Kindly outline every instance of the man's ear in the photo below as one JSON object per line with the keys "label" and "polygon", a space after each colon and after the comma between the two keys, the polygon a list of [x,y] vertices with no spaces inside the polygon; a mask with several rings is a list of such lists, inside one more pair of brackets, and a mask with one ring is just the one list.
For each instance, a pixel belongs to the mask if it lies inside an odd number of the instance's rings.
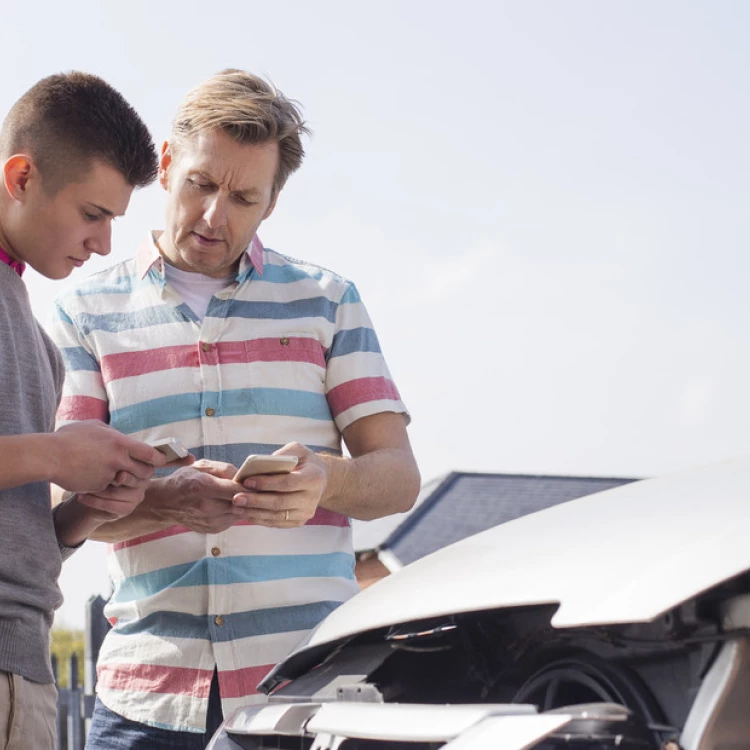
{"label": "man's ear", "polygon": [[169,141],[165,140],[162,146],[159,163],[158,178],[161,185],[166,191],[168,188],[168,175],[169,169],[172,163],[172,150]]}
{"label": "man's ear", "polygon": [[16,154],[7,159],[3,165],[3,183],[6,190],[13,199],[20,201],[24,201],[28,194],[30,180],[38,178],[38,172],[30,156],[23,154]]}

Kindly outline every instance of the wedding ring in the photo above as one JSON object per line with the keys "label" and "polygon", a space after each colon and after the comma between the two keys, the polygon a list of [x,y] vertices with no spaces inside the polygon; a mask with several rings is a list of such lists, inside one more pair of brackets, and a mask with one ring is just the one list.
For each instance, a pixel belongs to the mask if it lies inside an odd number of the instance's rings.
{"label": "wedding ring", "polygon": [[288,508],[285,512],[285,514],[284,521],[287,522],[289,521],[289,511]]}

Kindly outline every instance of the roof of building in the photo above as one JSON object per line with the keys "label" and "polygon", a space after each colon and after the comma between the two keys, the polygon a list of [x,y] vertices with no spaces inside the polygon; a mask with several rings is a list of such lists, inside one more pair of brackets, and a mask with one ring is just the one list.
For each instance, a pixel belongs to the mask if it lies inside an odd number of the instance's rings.
{"label": "roof of building", "polygon": [[452,472],[424,485],[417,505],[411,513],[389,518],[390,526],[380,525],[381,538],[376,541],[377,530],[370,530],[364,535],[361,526],[355,530],[355,549],[385,549],[404,565],[468,536],[516,518],[564,502],[622,485],[637,480],[632,478],[526,475],[459,472]]}

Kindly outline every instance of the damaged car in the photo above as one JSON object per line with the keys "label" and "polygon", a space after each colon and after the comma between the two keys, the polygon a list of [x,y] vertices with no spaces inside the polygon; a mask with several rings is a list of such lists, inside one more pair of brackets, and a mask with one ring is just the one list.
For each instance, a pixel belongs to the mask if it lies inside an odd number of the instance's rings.
{"label": "damaged car", "polygon": [[501,748],[505,750],[597,749],[732,750],[750,746],[750,460],[744,457],[660,477],[634,482],[539,511],[482,532],[422,558],[358,594],[329,615],[259,686],[269,697],[266,705],[243,708],[228,716],[209,746],[211,750],[282,748],[336,750]]}

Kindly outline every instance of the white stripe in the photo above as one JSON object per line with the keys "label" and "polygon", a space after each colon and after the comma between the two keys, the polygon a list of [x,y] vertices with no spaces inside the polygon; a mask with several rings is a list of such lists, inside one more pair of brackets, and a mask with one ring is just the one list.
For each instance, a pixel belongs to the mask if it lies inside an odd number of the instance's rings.
{"label": "white stripe", "polygon": [[408,425],[410,417],[401,401],[387,400],[380,400],[378,401],[371,401],[354,406],[340,413],[336,418],[336,424],[341,433],[351,424],[359,419],[379,413],[389,412],[403,414]]}
{"label": "white stripe", "polygon": [[327,390],[331,390],[340,384],[361,378],[383,377],[392,380],[381,354],[370,352],[354,352],[343,356],[332,357],[329,361],[326,377]]}
{"label": "white stripe", "polygon": [[224,664],[232,664],[231,669],[241,669],[264,665],[274,665],[283,659],[295,648],[299,645],[310,631],[302,630],[283,633],[251,637],[228,642],[218,642],[214,644],[214,652],[217,663],[222,669]]}
{"label": "white stripe", "polygon": [[151,573],[167,567],[182,565],[213,557],[212,548],[218,548],[222,557],[230,557],[242,555],[307,555],[326,554],[334,551],[353,554],[350,527],[312,525],[289,529],[276,529],[267,527],[243,525],[233,527],[219,534],[208,535],[195,532],[186,532],[164,537],[114,551],[111,547],[107,557],[110,575],[116,581],[133,576]]}

